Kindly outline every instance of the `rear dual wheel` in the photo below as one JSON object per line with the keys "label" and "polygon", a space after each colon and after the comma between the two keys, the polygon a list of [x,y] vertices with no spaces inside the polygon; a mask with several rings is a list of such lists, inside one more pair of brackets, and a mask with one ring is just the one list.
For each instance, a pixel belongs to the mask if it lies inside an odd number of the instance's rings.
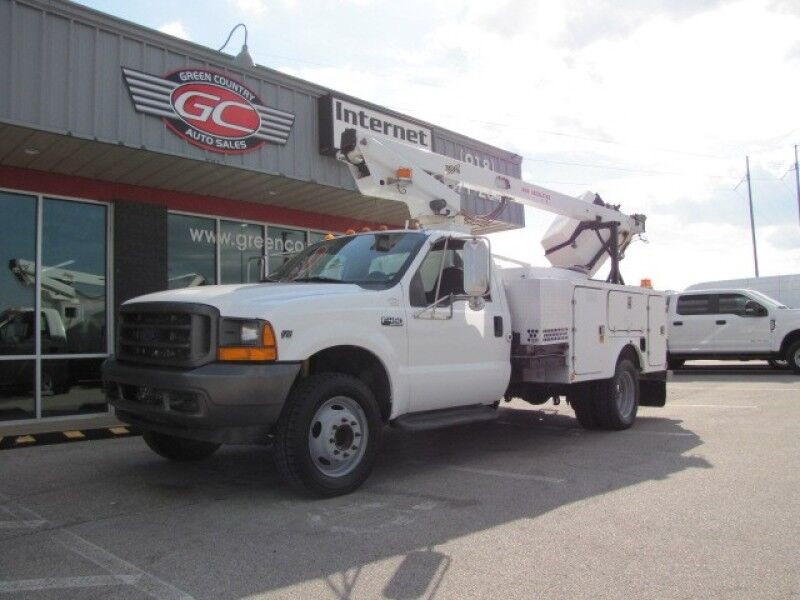
{"label": "rear dual wheel", "polygon": [[625,357],[618,362],[612,379],[592,382],[587,393],[568,397],[581,426],[586,429],[620,430],[629,428],[635,420],[638,410],[640,394],[638,370],[633,362]]}

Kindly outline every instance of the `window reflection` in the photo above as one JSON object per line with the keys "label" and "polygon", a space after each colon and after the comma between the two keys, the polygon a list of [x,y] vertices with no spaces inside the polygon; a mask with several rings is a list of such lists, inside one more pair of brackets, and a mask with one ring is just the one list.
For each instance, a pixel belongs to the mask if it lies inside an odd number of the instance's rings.
{"label": "window reflection", "polygon": [[306,232],[302,230],[297,230],[270,226],[268,229],[267,250],[269,258],[268,273],[276,271],[281,267],[295,254],[305,249],[306,245]]}
{"label": "window reflection", "polygon": [[47,417],[106,412],[107,406],[101,384],[101,373],[100,369],[103,359],[50,359],[42,361],[41,388],[42,417]]}
{"label": "window reflection", "polygon": [[174,214],[168,214],[168,276],[170,289],[216,284],[216,221],[212,219]]}
{"label": "window reflection", "polygon": [[308,235],[308,245],[312,245],[326,239],[326,233],[311,231]]}
{"label": "window reflection", "polygon": [[14,217],[0,219],[0,356],[7,355],[34,354],[33,320],[35,301],[36,197],[4,193],[0,192],[0,214]]}
{"label": "window reflection", "polygon": [[35,401],[34,397],[35,377],[35,360],[0,360],[0,421],[20,419],[29,419],[35,417]]}
{"label": "window reflection", "polygon": [[221,270],[221,283],[243,283],[259,281],[260,275],[259,258],[264,255],[265,242],[263,226],[230,221],[221,221],[219,238]]}
{"label": "window reflection", "polygon": [[41,330],[44,354],[81,354],[106,352],[106,206],[45,198],[43,208],[41,293],[42,319]]}

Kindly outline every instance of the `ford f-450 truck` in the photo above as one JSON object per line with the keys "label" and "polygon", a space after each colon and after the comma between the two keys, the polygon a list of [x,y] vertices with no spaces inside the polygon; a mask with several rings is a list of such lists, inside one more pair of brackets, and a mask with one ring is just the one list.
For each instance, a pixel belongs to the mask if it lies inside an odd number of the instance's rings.
{"label": "ford f-450 truck", "polygon": [[[618,263],[623,250],[644,227],[643,216],[628,216],[592,197],[576,199],[444,157],[385,140],[357,138],[352,131],[342,153],[362,193],[405,201],[419,228],[346,235],[312,245],[256,284],[199,287],[161,292],[130,300],[121,307],[116,354],[104,366],[105,390],[119,418],[140,428],[149,447],[173,461],[207,457],[223,443],[272,443],[279,470],[289,483],[323,497],[348,493],[365,481],[376,457],[383,427],[388,424],[411,431],[493,419],[500,400],[518,398],[537,405],[565,395],[582,426],[592,429],[624,429],[633,425],[639,405],[664,406],[666,371],[666,307],[664,293],[621,284]],[[502,195],[561,214],[545,239],[552,269],[518,264],[501,269],[502,260],[492,256],[488,239],[472,233],[468,216],[458,208],[460,186]],[[610,282],[590,278],[609,255],[612,261]]]}

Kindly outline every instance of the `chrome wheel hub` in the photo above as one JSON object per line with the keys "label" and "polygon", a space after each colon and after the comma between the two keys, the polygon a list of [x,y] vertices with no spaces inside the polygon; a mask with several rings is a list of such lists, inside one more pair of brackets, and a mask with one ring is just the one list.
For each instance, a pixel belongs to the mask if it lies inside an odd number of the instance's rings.
{"label": "chrome wheel hub", "polygon": [[366,415],[358,403],[354,399],[344,396],[336,396],[325,401],[317,410],[312,419],[308,436],[309,453],[314,464],[322,473],[330,477],[341,477],[347,475],[357,467],[364,455],[368,439],[368,429]]}
{"label": "chrome wheel hub", "polygon": [[629,371],[623,371],[617,379],[615,387],[615,400],[621,416],[626,419],[630,418],[635,406],[635,380]]}

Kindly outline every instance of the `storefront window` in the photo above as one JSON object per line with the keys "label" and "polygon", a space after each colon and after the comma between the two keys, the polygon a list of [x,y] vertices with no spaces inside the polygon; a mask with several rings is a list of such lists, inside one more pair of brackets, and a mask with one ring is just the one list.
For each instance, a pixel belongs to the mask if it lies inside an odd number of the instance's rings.
{"label": "storefront window", "polygon": [[35,399],[34,395],[35,381],[35,360],[0,360],[0,421],[35,418]]}
{"label": "storefront window", "polygon": [[170,289],[212,284],[216,284],[216,220],[198,217],[174,214],[168,214],[168,276]]}
{"label": "storefront window", "polygon": [[4,193],[0,193],[0,211],[5,215],[14,217],[0,219],[0,358],[4,355],[33,355],[35,351],[35,339],[33,322],[35,300],[36,230],[36,197]]}
{"label": "storefront window", "polygon": [[45,198],[43,208],[41,294],[41,318],[42,354],[81,354],[104,353],[106,349],[106,206]]}
{"label": "storefront window", "polygon": [[[0,192],[0,211],[14,217],[0,221],[0,378],[0,421],[70,414],[106,412],[107,406],[100,386],[100,366],[108,351],[107,328],[107,206],[98,204],[5,193]],[[36,245],[41,248],[40,270],[37,274]],[[37,231],[37,209],[41,216],[41,228]],[[36,311],[37,288],[40,307],[37,319]]]}
{"label": "storefront window", "polygon": [[42,360],[41,384],[40,388],[43,417],[49,417],[104,412],[107,408],[100,377],[102,360],[102,359]]}
{"label": "storefront window", "polygon": [[306,245],[306,231],[300,230],[269,226],[268,229],[267,250],[269,258],[268,272],[271,273],[277,270],[290,259],[292,255],[305,249]]}
{"label": "storefront window", "polygon": [[259,260],[264,254],[265,243],[263,226],[223,220],[220,224],[219,244],[220,246],[221,284],[257,282],[260,276],[260,267]]}

